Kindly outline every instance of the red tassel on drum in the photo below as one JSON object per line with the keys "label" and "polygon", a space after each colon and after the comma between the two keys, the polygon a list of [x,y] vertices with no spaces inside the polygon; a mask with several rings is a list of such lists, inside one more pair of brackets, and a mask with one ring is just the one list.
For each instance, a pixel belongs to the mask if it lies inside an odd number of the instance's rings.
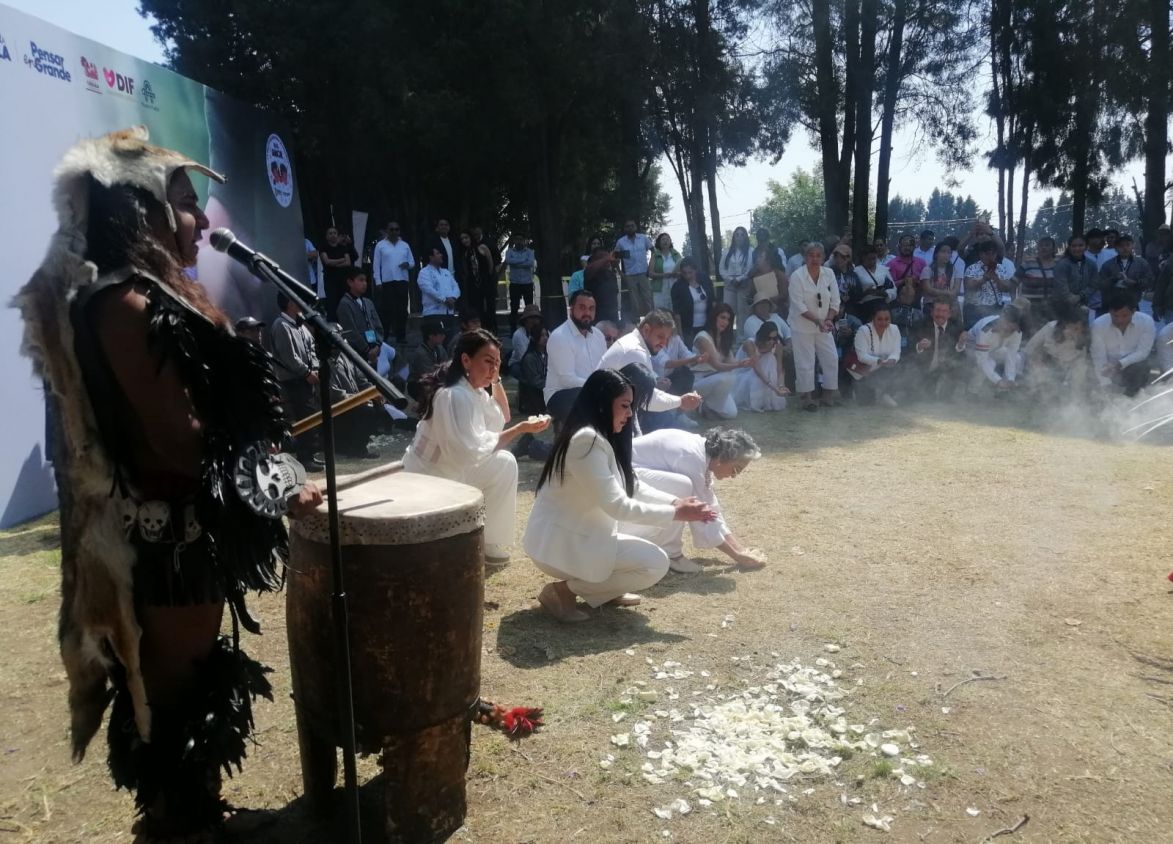
{"label": "red tassel on drum", "polygon": [[542,721],[543,709],[539,707],[514,707],[508,710],[503,706],[479,699],[476,706],[474,720],[481,724],[505,733],[513,741],[530,736],[544,726]]}

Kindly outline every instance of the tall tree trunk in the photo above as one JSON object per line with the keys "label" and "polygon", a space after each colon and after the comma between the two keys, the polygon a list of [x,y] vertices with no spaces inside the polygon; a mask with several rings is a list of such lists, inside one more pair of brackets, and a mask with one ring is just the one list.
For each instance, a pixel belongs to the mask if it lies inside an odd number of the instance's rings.
{"label": "tall tree trunk", "polygon": [[830,11],[830,0],[811,0],[818,106],[818,133],[823,175],[825,203],[825,223],[828,232],[842,232],[846,230],[848,215],[848,186],[840,164],[838,121],[839,94],[833,65],[834,51]]}
{"label": "tall tree trunk", "polygon": [[540,141],[536,150],[536,165],[532,169],[532,199],[534,207],[531,212],[537,240],[540,247],[537,253],[543,322],[552,329],[566,320],[566,303],[562,292],[560,259],[563,249],[562,238],[563,234],[560,197],[561,171],[561,129],[548,117],[541,121]]}
{"label": "tall tree trunk", "polygon": [[1008,253],[1016,240],[1014,226],[1014,183],[1016,172],[1016,164],[1015,159],[1011,158],[1007,169],[1006,188],[1006,229],[1003,236],[1005,247]]}
{"label": "tall tree trunk", "polygon": [[1026,148],[1023,163],[1023,167],[1020,209],[1015,245],[1014,261],[1016,266],[1021,265],[1025,245],[1027,226],[1028,202],[1030,179],[1032,171],[1030,153],[1033,141],[1033,128],[1028,128],[1025,143]]}
{"label": "tall tree trunk", "polygon": [[868,217],[870,193],[870,164],[873,135],[872,120],[873,93],[875,86],[875,66],[877,18],[879,13],[878,0],[861,0],[859,57],[855,75],[853,96],[856,114],[854,155],[855,169],[852,203],[852,228],[853,242],[858,250],[868,241]]}
{"label": "tall tree trunk", "polygon": [[[992,13],[990,62],[991,70],[991,105],[995,122],[997,151],[995,161],[998,172],[998,203],[999,231],[1005,236],[1006,214],[1005,216],[1005,170],[1002,157],[1004,153],[1006,136],[1005,127],[1005,117],[1001,95],[1001,83],[999,71],[999,40],[1001,35],[997,23],[997,15]],[[993,7],[997,8],[996,1]]]}
{"label": "tall tree trunk", "polygon": [[706,181],[708,190],[709,214],[712,237],[711,251],[713,258],[714,272],[720,266],[720,262],[723,251],[723,235],[718,204],[716,188],[716,156],[715,151],[711,151],[707,161],[706,174]]}
{"label": "tall tree trunk", "polygon": [[890,178],[895,112],[902,79],[903,41],[907,15],[907,0],[895,0],[886,63],[885,85],[882,108],[879,156],[877,167],[877,188],[874,238],[887,237]]}
{"label": "tall tree trunk", "polygon": [[1143,232],[1146,243],[1156,237],[1157,228],[1165,221],[1166,188],[1166,157],[1169,138],[1168,122],[1170,106],[1169,95],[1172,56],[1170,50],[1170,9],[1169,0],[1149,0],[1150,51],[1149,66],[1156,78],[1147,93],[1149,98],[1148,109],[1145,121],[1145,186]]}

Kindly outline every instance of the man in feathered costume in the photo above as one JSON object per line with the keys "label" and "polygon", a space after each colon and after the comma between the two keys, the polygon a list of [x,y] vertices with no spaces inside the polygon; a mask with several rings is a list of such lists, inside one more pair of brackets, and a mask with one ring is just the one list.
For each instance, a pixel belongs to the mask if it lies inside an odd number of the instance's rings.
{"label": "man in feathered costume", "polygon": [[[233,331],[232,323],[186,275],[208,223],[187,172],[190,168],[222,182],[224,177],[174,151],[151,146],[143,127],[80,142],[68,151],[55,172],[54,200],[60,223],[43,264],[15,300],[25,320],[24,349],[47,386],[60,504],[62,563],[61,651],[68,677],[73,757],[80,761],[109,707],[108,764],[116,786],[134,790],[141,818],[136,827],[143,842],[213,834],[229,812],[220,795],[220,774],[241,766],[252,726],[252,700],[271,696],[265,669],[240,651],[238,629],[260,630],[245,607],[245,591],[278,589],[288,550],[282,515],[296,516],[314,509],[322,499],[296,462],[276,449],[288,435],[268,354]],[[220,636],[225,605],[231,616],[231,636]]]}

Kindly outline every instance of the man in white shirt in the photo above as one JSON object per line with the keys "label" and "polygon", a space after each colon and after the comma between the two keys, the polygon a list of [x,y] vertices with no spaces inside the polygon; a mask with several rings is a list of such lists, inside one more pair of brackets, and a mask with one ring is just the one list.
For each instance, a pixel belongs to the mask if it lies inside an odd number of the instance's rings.
{"label": "man in white shirt", "polygon": [[444,258],[442,266],[455,273],[456,269],[456,255],[454,243],[450,236],[450,222],[444,218],[439,218],[436,223],[434,234],[427,243],[424,253],[425,263],[432,248],[439,247],[442,251]]}
{"label": "man in white shirt", "polygon": [[608,346],[603,335],[593,324],[596,310],[595,298],[589,290],[581,289],[571,295],[569,306],[569,319],[551,333],[547,343],[547,375],[543,394],[550,414],[559,422],[564,421],[586,380],[597,368]]}
{"label": "man in white shirt", "polygon": [[627,220],[624,225],[624,235],[616,241],[615,250],[621,259],[624,287],[628,292],[632,313],[630,318],[625,310],[623,318],[628,319],[647,313],[653,306],[652,294],[648,275],[649,263],[649,254],[652,250],[652,243],[645,233],[637,232],[636,220]]}
{"label": "man in white shirt", "polygon": [[459,287],[450,270],[443,267],[443,254],[440,247],[433,247],[429,255],[429,263],[421,270],[417,279],[421,294],[422,308],[422,316],[437,319],[444,325],[446,333],[454,332],[456,327],[456,308],[460,293]]}
{"label": "man in white shirt", "polygon": [[1104,231],[1098,228],[1093,228],[1085,234],[1086,250],[1086,256],[1095,262],[1097,270],[1101,268],[1110,260],[1117,256],[1117,250],[1105,245],[1106,238]]}
{"label": "man in white shirt", "polygon": [[932,230],[926,229],[920,233],[918,247],[913,251],[913,256],[923,261],[926,266],[932,265],[934,257],[935,247],[935,235]]}
{"label": "man in white shirt", "polygon": [[[598,368],[618,370],[631,363],[640,363],[653,372],[653,356],[665,347],[675,328],[674,318],[670,312],[656,309],[649,312],[643,319],[637,329],[618,338],[606,351],[600,360]],[[679,409],[688,412],[700,406],[702,397],[694,391],[681,396],[673,395],[665,390],[671,385],[663,378],[657,384],[647,408],[648,412],[657,413]],[[648,431],[662,426],[653,425]]]}
{"label": "man in white shirt", "polygon": [[400,238],[400,225],[392,220],[387,224],[385,238],[379,241],[374,250],[372,272],[374,287],[374,297],[383,323],[393,331],[395,339],[400,343],[405,342],[409,302],[410,278],[410,269],[415,262],[410,246]]}
{"label": "man in white shirt", "polygon": [[1021,325],[1022,319],[1021,313],[1014,305],[1008,305],[998,314],[991,315],[979,320],[967,334],[963,334],[959,342],[959,349],[963,343],[973,350],[973,358],[977,368],[971,391],[975,393],[985,379],[1001,392],[1016,387],[1016,380],[1020,365],[1019,353],[1022,337]]}
{"label": "man in white shirt", "polygon": [[1093,367],[1102,389],[1121,389],[1126,396],[1132,397],[1150,382],[1149,356],[1153,348],[1156,332],[1154,320],[1148,315],[1137,311],[1132,297],[1127,291],[1113,290],[1106,303],[1108,312],[1094,319],[1091,331],[1091,355]]}

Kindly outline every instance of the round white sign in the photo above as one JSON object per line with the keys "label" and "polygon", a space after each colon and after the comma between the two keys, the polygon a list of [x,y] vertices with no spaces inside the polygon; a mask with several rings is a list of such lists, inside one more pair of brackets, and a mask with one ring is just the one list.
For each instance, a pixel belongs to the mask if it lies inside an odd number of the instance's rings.
{"label": "round white sign", "polygon": [[272,133],[268,138],[266,144],[266,166],[270,185],[274,196],[279,205],[286,208],[291,204],[293,197],[293,180],[292,163],[289,157],[286,147],[278,135]]}

